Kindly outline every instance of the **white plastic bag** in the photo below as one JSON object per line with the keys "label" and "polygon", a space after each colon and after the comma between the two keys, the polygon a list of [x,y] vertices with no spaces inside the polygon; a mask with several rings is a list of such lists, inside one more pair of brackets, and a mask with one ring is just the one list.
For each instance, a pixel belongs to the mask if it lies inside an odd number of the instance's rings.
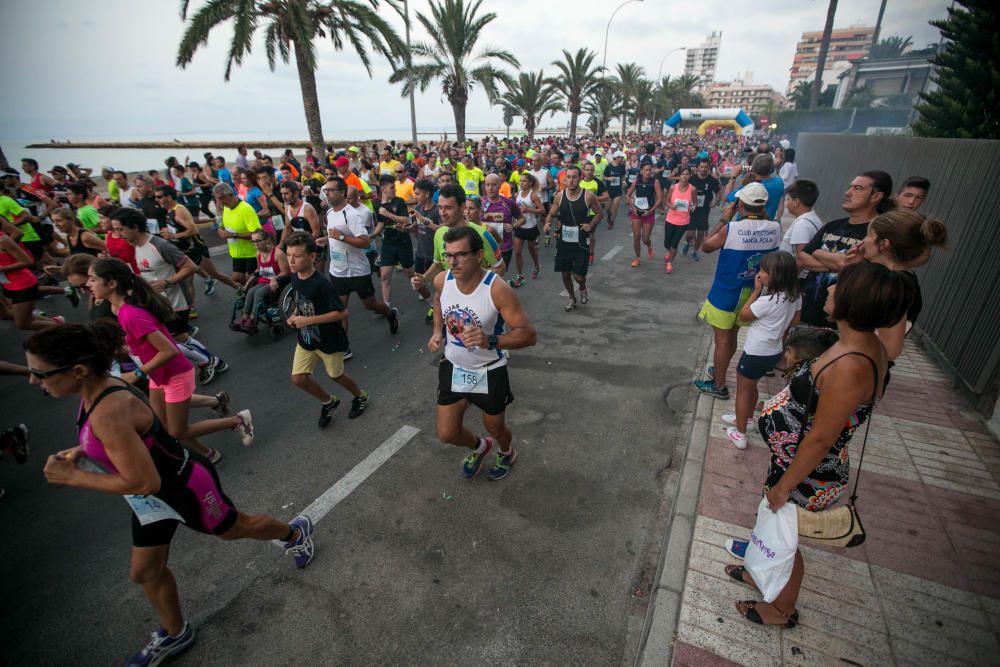
{"label": "white plastic bag", "polygon": [[789,581],[792,571],[798,543],[798,532],[796,506],[789,502],[776,512],[772,512],[765,496],[758,505],[756,524],[751,534],[744,561],[744,566],[751,576],[762,594],[764,601],[770,603],[775,599]]}

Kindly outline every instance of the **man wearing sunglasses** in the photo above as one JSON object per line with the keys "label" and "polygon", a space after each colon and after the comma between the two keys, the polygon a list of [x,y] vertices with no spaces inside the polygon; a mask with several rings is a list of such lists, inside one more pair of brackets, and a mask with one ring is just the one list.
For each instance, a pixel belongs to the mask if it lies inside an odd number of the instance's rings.
{"label": "man wearing sunglasses", "polygon": [[[530,347],[538,341],[535,329],[511,287],[484,266],[483,237],[469,225],[447,229],[443,237],[444,247],[442,255],[448,266],[448,272],[435,276],[434,331],[427,345],[432,352],[445,351],[439,366],[437,401],[437,433],[442,442],[473,450],[463,461],[462,473],[468,480],[479,474],[488,455],[495,445],[499,449],[487,474],[495,482],[506,477],[517,458],[517,451],[512,444],[512,432],[505,419],[506,406],[513,401],[504,350]],[[464,426],[464,414],[470,403],[483,412],[483,424],[489,435],[480,438]]]}

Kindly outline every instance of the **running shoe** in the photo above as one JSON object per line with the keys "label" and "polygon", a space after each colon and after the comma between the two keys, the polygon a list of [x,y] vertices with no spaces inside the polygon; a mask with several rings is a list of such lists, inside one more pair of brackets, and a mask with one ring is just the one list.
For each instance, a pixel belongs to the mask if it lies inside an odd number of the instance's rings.
{"label": "running shoe", "polygon": [[213,360],[211,360],[200,367],[199,366],[198,375],[198,381],[202,386],[209,384],[214,379],[216,371]]}
{"label": "running shoe", "polygon": [[574,300],[570,300],[564,308],[565,312],[570,312],[576,309],[577,305],[577,303],[575,299]]}
{"label": "running shoe", "polygon": [[65,324],[66,322],[65,317],[59,315],[55,315],[50,318],[60,324]]}
{"label": "running shoe", "polygon": [[609,231],[614,229],[614,223],[613,223],[609,221],[608,225],[608,229]]}
{"label": "running shoe", "polygon": [[727,386],[719,389],[715,385],[714,380],[695,380],[693,383],[696,389],[702,393],[707,394],[722,400],[727,400],[730,398]]}
{"label": "running shoe", "polygon": [[348,416],[349,419],[357,418],[363,414],[367,406],[369,398],[369,393],[363,389],[361,395],[353,398],[350,410]]}
{"label": "running shoe", "polygon": [[26,460],[29,450],[28,444],[29,436],[28,428],[24,424],[20,424],[3,431],[0,435],[0,450],[9,452],[18,464],[23,464]]}
{"label": "running shoe", "polygon": [[[736,426],[736,415],[733,413],[726,413],[721,416],[721,421],[728,426]],[[747,420],[746,428],[745,432],[754,428],[755,428],[753,418]]]}
{"label": "running shoe", "polygon": [[196,337],[200,331],[199,327],[193,325],[189,325],[187,331],[188,335],[191,337]]}
{"label": "running shoe", "polygon": [[211,448],[206,455],[206,458],[214,465],[218,464],[222,460],[223,456],[221,452],[215,448]]}
{"label": "running shoe", "polygon": [[696,251],[691,253],[691,257],[692,261],[696,262],[700,262],[700,257]]}
{"label": "running shoe", "polygon": [[746,449],[748,442],[746,435],[742,433],[735,426],[731,426],[726,429],[727,433],[727,437],[729,440],[737,449],[742,450]]}
{"label": "running shoe", "polygon": [[655,254],[651,246],[647,246],[647,254],[649,258],[654,258]]}
{"label": "running shoe", "polygon": [[482,468],[482,465],[486,457],[493,448],[494,442],[492,436],[484,438],[486,444],[486,448],[483,452],[478,454],[474,451],[463,460],[463,465],[462,470],[463,474],[467,479],[471,479],[478,475]]}
{"label": "running shoe", "polygon": [[343,360],[346,360],[345,361],[350,359],[354,356],[352,351],[350,348],[344,352],[343,355]]}
{"label": "running shoe", "polygon": [[523,276],[519,274],[512,280],[510,282],[511,287],[516,288],[520,288],[523,284],[524,280]]}
{"label": "running shoe", "polygon": [[314,545],[311,536],[314,529],[313,523],[309,517],[304,515],[300,515],[293,519],[289,524],[290,528],[299,530],[299,535],[296,539],[285,544],[286,553],[292,554],[296,567],[301,569],[306,567],[311,561],[314,555]]}
{"label": "running shoe", "polygon": [[340,401],[339,397],[335,395],[332,395],[328,402],[322,404],[321,409],[321,413],[318,420],[318,426],[321,428],[326,428],[332,420],[332,415],[334,411],[339,405]]}
{"label": "running shoe", "polygon": [[195,635],[193,628],[190,623],[185,622],[182,632],[175,636],[168,635],[165,629],[161,628],[151,634],[151,639],[144,649],[132,656],[126,663],[126,667],[153,667],[169,657],[175,656],[183,652],[194,643]]}
{"label": "running shoe", "polygon": [[[189,310],[189,320],[193,320],[198,319],[200,315],[194,306],[191,306]],[[195,334],[191,334],[192,336]]]}
{"label": "running shoe", "polygon": [[218,357],[213,357],[213,364],[214,370],[216,374],[222,373],[228,371],[230,367],[227,362],[222,359]]}
{"label": "running shoe", "polygon": [[671,262],[667,262],[666,265],[666,273],[668,274],[672,274],[673,272],[673,266]]}
{"label": "running shoe", "polygon": [[230,413],[230,396],[228,392],[223,390],[214,395],[217,401],[217,405],[213,409],[220,418],[228,416]]}
{"label": "running shoe", "polygon": [[595,255],[591,254],[589,256],[589,265],[593,265],[594,263],[594,256]]}
{"label": "running shoe", "polygon": [[635,258],[631,263],[631,267],[636,268],[640,266],[640,260],[639,258]]}
{"label": "running shoe", "polygon": [[715,371],[715,367],[710,365],[707,369],[706,374],[706,378],[710,380],[714,380]]}
{"label": "running shoe", "polygon": [[516,461],[518,453],[516,449],[512,446],[510,451],[507,453],[498,452],[495,457],[493,466],[487,471],[487,475],[490,480],[497,481],[502,479],[508,475],[511,467]]}
{"label": "running shoe", "polygon": [[682,246],[681,251],[682,255],[687,256],[690,246],[688,243],[684,243],[683,248]]}
{"label": "running shoe", "polygon": [[434,319],[434,311],[433,307],[429,308],[428,309],[424,320],[426,324],[432,324]]}
{"label": "running shoe", "polygon": [[725,539],[724,548],[728,554],[738,559],[742,560],[745,558],[746,550],[748,546],[748,541],[738,540],[731,538]]}
{"label": "running shoe", "polygon": [[244,409],[236,414],[240,421],[235,430],[240,435],[243,446],[250,446],[254,441],[255,435],[252,420],[252,415],[250,409]]}
{"label": "running shoe", "polygon": [[388,318],[390,333],[393,334],[397,333],[399,328],[398,311],[396,308],[391,308]]}
{"label": "running shoe", "polygon": [[580,303],[586,305],[589,301],[589,294],[587,289],[580,289]]}
{"label": "running shoe", "polygon": [[78,307],[80,303],[80,297],[75,288],[71,286],[67,286],[69,287],[64,288],[64,294],[70,302],[74,308]]}
{"label": "running shoe", "polygon": [[540,269],[536,266],[533,270],[531,275],[532,279],[537,279],[539,276]]}
{"label": "running shoe", "polygon": [[205,282],[204,295],[211,295],[215,291],[217,283],[216,279],[209,277]]}

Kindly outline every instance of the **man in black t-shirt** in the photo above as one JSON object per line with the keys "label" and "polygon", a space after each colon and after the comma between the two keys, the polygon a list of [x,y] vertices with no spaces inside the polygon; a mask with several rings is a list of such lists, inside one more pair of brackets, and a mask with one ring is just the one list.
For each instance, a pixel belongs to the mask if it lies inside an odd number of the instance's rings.
{"label": "man in black t-shirt", "polygon": [[317,362],[322,361],[328,376],[351,393],[354,397],[348,417],[352,419],[362,415],[367,406],[369,395],[344,370],[344,353],[350,346],[341,322],[348,314],[332,284],[315,270],[316,246],[313,237],[305,232],[295,232],[286,239],[286,254],[291,272],[290,277],[295,297],[295,311],[287,319],[288,325],[298,330],[298,338],[293,361],[291,381],[294,385],[317,398],[322,404],[318,424],[322,429],[330,423],[333,412],[340,402],[339,396],[329,394],[311,377]]}
{"label": "man in black t-shirt", "polygon": [[139,210],[142,212],[147,221],[147,229],[150,234],[159,236],[161,230],[167,226],[167,211],[156,202],[153,181],[147,176],[140,175],[135,177],[135,193]]}
{"label": "man in black t-shirt", "polygon": [[687,255],[692,245],[691,259],[696,262],[700,261],[698,252],[701,248],[709,223],[709,213],[717,195],[721,188],[719,180],[711,175],[711,162],[707,157],[698,161],[696,172],[689,180],[690,185],[694,187],[697,199],[696,207],[692,212],[685,236],[685,243],[682,249],[682,254]]}
{"label": "man in black t-shirt", "polygon": [[831,328],[835,325],[827,317],[823,309],[827,298],[829,286],[836,281],[836,274],[845,266],[846,252],[861,243],[867,235],[869,222],[881,213],[893,207],[891,177],[883,171],[867,171],[853,179],[845,194],[842,207],[850,216],[832,221],[821,227],[812,240],[799,250],[796,257],[799,268],[808,270],[806,277],[802,279],[802,302],[801,323],[821,327]]}

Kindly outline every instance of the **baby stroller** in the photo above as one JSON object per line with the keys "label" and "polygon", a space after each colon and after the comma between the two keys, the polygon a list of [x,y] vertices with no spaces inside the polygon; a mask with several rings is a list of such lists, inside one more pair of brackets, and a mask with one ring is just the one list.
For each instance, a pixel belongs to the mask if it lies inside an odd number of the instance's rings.
{"label": "baby stroller", "polygon": [[291,284],[287,284],[276,293],[268,291],[265,298],[259,299],[255,311],[251,315],[251,324],[247,326],[242,325],[244,305],[250,294],[241,290],[234,303],[229,328],[233,331],[255,336],[258,332],[258,326],[262,325],[268,328],[274,341],[283,337],[287,329],[287,319],[294,311],[294,296]]}

